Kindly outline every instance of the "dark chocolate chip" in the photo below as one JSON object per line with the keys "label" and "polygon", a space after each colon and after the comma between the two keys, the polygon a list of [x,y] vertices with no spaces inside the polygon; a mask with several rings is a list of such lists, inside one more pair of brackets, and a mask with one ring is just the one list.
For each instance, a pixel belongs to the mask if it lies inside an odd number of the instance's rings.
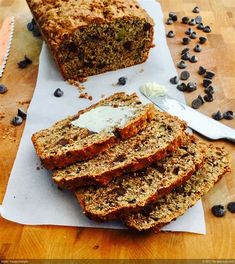
{"label": "dark chocolate chip", "polygon": [[218,112],[212,114],[212,118],[218,121],[223,119],[223,116],[221,112],[220,111],[216,111]]}
{"label": "dark chocolate chip", "polygon": [[201,100],[198,98],[197,98],[193,100],[192,103],[192,108],[195,109],[201,108],[200,107],[202,104]]}
{"label": "dark chocolate chip", "polygon": [[32,18],[31,23],[34,25],[36,25],[36,23],[34,19],[35,18]]}
{"label": "dark chocolate chip", "polygon": [[32,32],[34,28],[34,26],[32,22],[29,22],[27,25],[28,32],[29,31],[31,31]]}
{"label": "dark chocolate chip", "polygon": [[23,69],[27,67],[28,65],[28,64],[25,60],[21,60],[23,61],[18,62],[18,67],[21,69]]}
{"label": "dark chocolate chip", "polygon": [[184,83],[180,83],[182,84],[178,84],[177,87],[178,90],[184,92],[187,90],[187,85]]}
{"label": "dark chocolate chip", "polygon": [[188,24],[188,23],[190,20],[190,18],[186,16],[185,15],[182,19],[182,23],[184,24]]}
{"label": "dark chocolate chip", "polygon": [[11,120],[11,124],[15,126],[18,126],[22,124],[23,122],[23,121],[22,117],[18,116],[16,116]]}
{"label": "dark chocolate chip", "polygon": [[203,105],[205,103],[204,100],[201,95],[198,95],[198,99],[200,99]]}
{"label": "dark chocolate chip", "polygon": [[126,85],[127,79],[126,77],[121,77],[118,79],[118,83],[116,84],[121,85]]}
{"label": "dark chocolate chip", "polygon": [[172,30],[168,32],[166,36],[169,38],[174,38],[175,36],[174,32]]}
{"label": "dark chocolate chip", "polygon": [[215,73],[211,71],[207,71],[205,75],[205,78],[212,79],[213,79],[213,78],[215,75]]}
{"label": "dark chocolate chip", "polygon": [[58,141],[60,142],[56,143],[62,146],[65,146],[69,144],[69,141],[67,139],[63,138],[60,140]]}
{"label": "dark chocolate chip", "polygon": [[185,63],[186,62],[181,60],[177,65],[178,68],[181,69],[185,69],[187,67]]}
{"label": "dark chocolate chip", "polygon": [[174,189],[174,193],[175,192],[179,194],[183,194],[185,191],[185,189],[183,185],[179,186]]}
{"label": "dark chocolate chip", "polygon": [[188,80],[190,77],[190,73],[187,71],[182,71],[180,75],[180,79],[183,80]]}
{"label": "dark chocolate chip", "polygon": [[194,47],[194,51],[197,52],[201,52],[202,50],[200,45],[198,44]]}
{"label": "dark chocolate chip", "polygon": [[62,97],[64,93],[60,88],[57,88],[54,92],[54,96],[57,97]]}
{"label": "dark chocolate chip", "polygon": [[230,202],[229,204],[228,202],[227,209],[230,211],[228,212],[235,213],[235,202]]}
{"label": "dark chocolate chip", "polygon": [[24,58],[24,59],[28,65],[32,63],[32,61],[26,54]]}
{"label": "dark chocolate chip", "polygon": [[18,111],[17,116],[19,116],[23,119],[26,119],[27,115],[25,111],[23,109],[19,108]]}
{"label": "dark chocolate chip", "polygon": [[178,84],[179,80],[178,76],[175,76],[170,79],[170,83],[175,85]]}
{"label": "dark chocolate chip", "polygon": [[175,22],[171,19],[173,18],[168,18],[166,22],[167,25],[171,25]]}
{"label": "dark chocolate chip", "polygon": [[196,23],[195,19],[191,19],[188,23],[190,25],[196,25]]}
{"label": "dark chocolate chip", "polygon": [[152,27],[150,23],[145,23],[143,27],[143,30],[146,31],[150,30],[151,26]]}
{"label": "dark chocolate chip", "polygon": [[197,37],[197,36],[196,32],[192,32],[190,36],[191,39],[196,39]]}
{"label": "dark chocolate chip", "polygon": [[177,21],[178,19],[177,15],[173,12],[171,12],[170,11],[169,16],[173,21]]}
{"label": "dark chocolate chip", "polygon": [[206,69],[202,66],[200,66],[198,72],[199,75],[202,75],[206,73]]}
{"label": "dark chocolate chip", "polygon": [[189,60],[190,59],[190,55],[189,52],[187,52],[185,53],[181,56],[182,61],[183,60]]}
{"label": "dark chocolate chip", "polygon": [[199,43],[202,44],[206,43],[207,39],[206,37],[199,37]]}
{"label": "dark chocolate chip", "polygon": [[7,92],[8,90],[8,89],[5,85],[1,84],[0,85],[0,94],[3,94]]}
{"label": "dark chocolate chip", "polygon": [[211,210],[212,214],[217,217],[222,217],[226,214],[226,210],[224,206],[222,205],[216,205],[212,207]]}
{"label": "dark chocolate chip", "polygon": [[191,64],[192,63],[194,63],[198,62],[198,56],[197,58],[194,54],[190,59]]}
{"label": "dark chocolate chip", "polygon": [[188,48],[184,48],[181,53],[181,55],[185,54],[185,53],[189,52],[190,49]]}
{"label": "dark chocolate chip", "polygon": [[208,93],[204,96],[204,100],[207,102],[212,102],[214,99],[212,94]]}
{"label": "dark chocolate chip", "polygon": [[180,168],[178,165],[177,168],[176,166],[173,170],[173,173],[176,175],[178,175]]}
{"label": "dark chocolate chip", "polygon": [[128,41],[123,44],[123,45],[126,50],[131,51],[132,49],[132,42],[130,41]]}
{"label": "dark chocolate chip", "polygon": [[204,89],[204,92],[207,94],[211,94],[211,95],[215,93],[214,87],[210,85]]}
{"label": "dark chocolate chip", "polygon": [[202,17],[201,16],[197,16],[195,19],[196,24],[198,24],[202,23]]}
{"label": "dark chocolate chip", "polygon": [[34,28],[32,32],[34,37],[40,37],[41,35],[41,34],[38,28],[36,27],[38,26],[34,26]]}
{"label": "dark chocolate chip", "polygon": [[191,41],[190,38],[186,37],[185,36],[182,40],[182,44],[184,45],[188,45],[190,42]]}
{"label": "dark chocolate chip", "polygon": [[204,79],[203,82],[203,87],[207,88],[209,86],[213,83],[212,82],[210,79]]}
{"label": "dark chocolate chip", "polygon": [[211,31],[211,30],[210,26],[205,26],[203,30],[205,33],[210,33]]}
{"label": "dark chocolate chip", "polygon": [[200,10],[198,6],[197,6],[193,8],[192,12],[195,13],[200,13]]}
{"label": "dark chocolate chip", "polygon": [[195,82],[189,82],[187,85],[186,91],[188,92],[192,92],[196,90],[197,88],[197,83]]}
{"label": "dark chocolate chip", "polygon": [[191,28],[188,28],[185,32],[186,35],[191,35],[193,31]]}
{"label": "dark chocolate chip", "polygon": [[225,111],[227,112],[223,113],[223,118],[227,120],[232,120],[234,118],[233,111]]}
{"label": "dark chocolate chip", "polygon": [[204,27],[203,23],[199,23],[197,26],[197,29],[202,30],[204,29]]}

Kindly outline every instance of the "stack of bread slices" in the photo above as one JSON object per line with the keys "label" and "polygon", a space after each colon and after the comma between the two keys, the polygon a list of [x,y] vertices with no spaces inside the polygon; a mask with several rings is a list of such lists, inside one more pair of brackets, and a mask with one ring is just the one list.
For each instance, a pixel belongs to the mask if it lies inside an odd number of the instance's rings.
{"label": "stack of bread slices", "polygon": [[52,171],[52,177],[56,184],[61,188],[69,189],[74,192],[84,212],[89,218],[99,221],[119,219],[131,229],[140,231],[149,230],[159,231],[163,226],[182,215],[213,187],[216,182],[230,169],[230,156],[223,149],[205,144],[186,132],[186,123],[178,118],[157,110],[152,104],[143,105],[136,94],[128,95],[124,93],[117,93],[84,110],[80,111],[75,115],[58,122],[51,127],[37,132],[31,137],[37,153],[45,167]]}

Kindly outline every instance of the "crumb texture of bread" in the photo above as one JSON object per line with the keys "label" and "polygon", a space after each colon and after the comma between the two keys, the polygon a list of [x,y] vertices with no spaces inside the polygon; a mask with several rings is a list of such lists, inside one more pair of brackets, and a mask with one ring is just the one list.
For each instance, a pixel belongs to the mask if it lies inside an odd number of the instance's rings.
{"label": "crumb texture of bread", "polygon": [[149,167],[140,171],[115,178],[106,186],[92,186],[79,188],[75,193],[78,200],[83,209],[84,213],[90,218],[94,220],[110,220],[117,219],[122,214],[138,211],[152,201],[155,201],[167,193],[171,192],[171,190],[187,181],[196,170],[201,167],[204,159],[205,145],[201,144],[192,136],[186,136],[182,146],[170,155],[163,159],[153,164]]}
{"label": "crumb texture of bread", "polygon": [[[98,154],[119,143],[119,141],[135,136],[139,131],[143,130],[156,114],[155,107],[151,104],[143,105],[136,94],[129,95],[124,93],[117,93],[84,110],[80,111],[75,115],[58,122],[51,127],[40,131],[33,134],[32,139],[35,149],[43,164],[46,168],[51,170],[57,168],[62,168],[79,161],[87,160],[92,158]],[[117,126],[111,131],[103,131],[96,133],[86,128],[77,127],[72,125],[72,121],[78,119],[80,115],[88,112],[93,109],[94,109],[100,106],[123,107],[132,108],[134,112],[132,116],[128,117],[127,122],[122,126]]]}
{"label": "crumb texture of bread", "polygon": [[106,185],[115,177],[120,176],[126,172],[131,172],[139,170],[146,167],[155,161],[163,158],[175,150],[181,145],[185,135],[186,124],[177,118],[156,110],[156,113],[152,120],[148,123],[145,129],[141,131],[135,136],[129,139],[120,141],[118,144],[93,158],[94,159],[82,162],[78,162],[63,169],[54,170],[53,179],[61,188],[73,189],[73,190],[81,186],[95,185],[99,184]]}
{"label": "crumb texture of bread", "polygon": [[184,184],[176,188],[169,194],[161,198],[147,207],[143,208],[141,212],[124,215],[122,217],[123,222],[130,228],[139,231],[143,231],[152,230],[158,233],[162,227],[186,212],[191,207],[204,195],[209,192],[209,191],[220,178],[227,172],[231,170],[230,159],[230,155],[220,148],[212,146],[208,146],[204,165]]}
{"label": "crumb texture of bread", "polygon": [[142,63],[147,59],[150,49],[153,45],[154,23],[145,10],[141,8],[137,1],[133,0],[66,0],[27,0],[28,5],[40,30],[52,53],[65,79],[71,79],[78,80],[81,78]]}

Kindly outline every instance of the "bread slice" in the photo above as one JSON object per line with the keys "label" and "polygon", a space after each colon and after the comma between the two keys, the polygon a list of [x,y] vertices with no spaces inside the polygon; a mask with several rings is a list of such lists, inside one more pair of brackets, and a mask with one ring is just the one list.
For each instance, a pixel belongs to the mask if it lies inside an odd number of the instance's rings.
{"label": "bread slice", "polygon": [[157,111],[157,112],[153,119],[144,130],[138,133],[135,137],[122,141],[117,145],[107,150],[106,152],[102,153],[93,159],[71,165],[63,169],[56,170],[53,175],[53,180],[62,188],[72,189],[74,190],[80,186],[100,184],[105,186],[113,178],[121,175],[126,172],[137,171],[147,166],[155,161],[163,158],[172,151],[178,148],[181,144],[182,140],[185,136],[184,132],[186,127],[184,122],[175,117],[171,116],[168,114]]}
{"label": "bread slice", "polygon": [[199,143],[194,137],[187,136],[182,146],[169,156],[157,162],[144,170],[113,179],[107,186],[98,187],[94,186],[84,187],[77,190],[76,196],[86,215],[93,220],[109,220],[116,219],[121,214],[129,213],[132,211],[137,211],[152,201],[157,199],[163,195],[168,193],[175,187],[183,183],[202,165],[204,158],[204,144]]}
{"label": "bread slice", "polygon": [[[51,170],[57,168],[61,168],[79,161],[90,159],[99,153],[102,152],[118,143],[122,139],[126,139],[132,137],[145,128],[147,124],[155,115],[155,107],[151,104],[144,105],[140,102],[138,97],[135,93],[130,95],[123,93],[117,93],[79,112],[75,115],[67,118],[54,124],[52,127],[40,131],[33,134],[32,139],[35,149],[43,164],[46,168]],[[84,114],[90,111],[104,106],[113,109],[131,109],[132,111],[130,116],[128,116],[123,124],[117,125],[110,130],[103,130],[98,133],[83,127],[76,127],[72,122],[76,120]],[[94,117],[94,123],[98,121]]]}
{"label": "bread slice", "polygon": [[206,159],[203,167],[199,170],[183,185],[175,189],[169,194],[163,197],[153,204],[146,207],[140,212],[122,216],[123,222],[130,228],[139,231],[153,230],[158,233],[162,227],[183,214],[214,186],[214,185],[226,172],[230,171],[230,155],[222,149],[211,146],[207,148]]}

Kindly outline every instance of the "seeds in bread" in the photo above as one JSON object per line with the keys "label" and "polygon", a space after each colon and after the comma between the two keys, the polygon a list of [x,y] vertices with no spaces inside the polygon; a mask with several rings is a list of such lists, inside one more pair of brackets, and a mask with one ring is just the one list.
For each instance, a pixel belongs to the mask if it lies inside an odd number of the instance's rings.
{"label": "seeds in bread", "polygon": [[[51,170],[57,168],[62,168],[78,161],[90,159],[96,155],[115,145],[122,139],[126,139],[133,136],[146,127],[147,123],[152,119],[155,113],[155,107],[151,104],[143,105],[136,94],[128,95],[124,93],[117,93],[84,110],[80,111],[75,115],[58,122],[50,128],[42,130],[33,134],[32,139],[35,149],[43,164],[46,168]],[[71,124],[75,120],[81,115],[101,106],[122,107],[126,107],[134,109],[134,114],[127,118],[127,122],[122,126],[117,126],[111,131],[102,131],[99,133],[95,133],[86,128],[77,127]]]}
{"label": "seeds in bread", "polygon": [[205,145],[200,143],[192,136],[187,136],[182,146],[169,156],[161,160],[144,170],[113,179],[108,185],[99,187],[93,186],[79,188],[75,193],[78,200],[83,209],[84,213],[90,218],[94,220],[110,220],[118,218],[119,215],[137,211],[152,201],[158,199],[162,196],[168,193],[177,186],[183,183],[202,165],[204,158]]}
{"label": "seeds in bread", "polygon": [[175,150],[182,144],[182,141],[185,136],[184,132],[186,127],[184,122],[168,114],[156,110],[156,114],[151,122],[147,126],[146,128],[130,139],[120,141],[120,143],[97,156],[94,159],[74,164],[62,169],[56,170],[53,175],[53,180],[62,188],[75,189],[81,186],[102,184],[100,185],[107,185],[110,180],[127,172],[136,171],[146,167],[155,161],[164,158],[166,155]]}
{"label": "seeds in bread", "polygon": [[140,212],[122,216],[123,222],[130,228],[139,231],[153,230],[158,233],[162,227],[186,212],[191,207],[204,195],[209,192],[209,191],[214,185],[226,172],[230,171],[230,155],[223,150],[217,147],[210,146],[207,149],[205,162],[202,168],[197,171],[184,185],[180,186],[169,194],[161,198],[157,201],[146,207]]}

